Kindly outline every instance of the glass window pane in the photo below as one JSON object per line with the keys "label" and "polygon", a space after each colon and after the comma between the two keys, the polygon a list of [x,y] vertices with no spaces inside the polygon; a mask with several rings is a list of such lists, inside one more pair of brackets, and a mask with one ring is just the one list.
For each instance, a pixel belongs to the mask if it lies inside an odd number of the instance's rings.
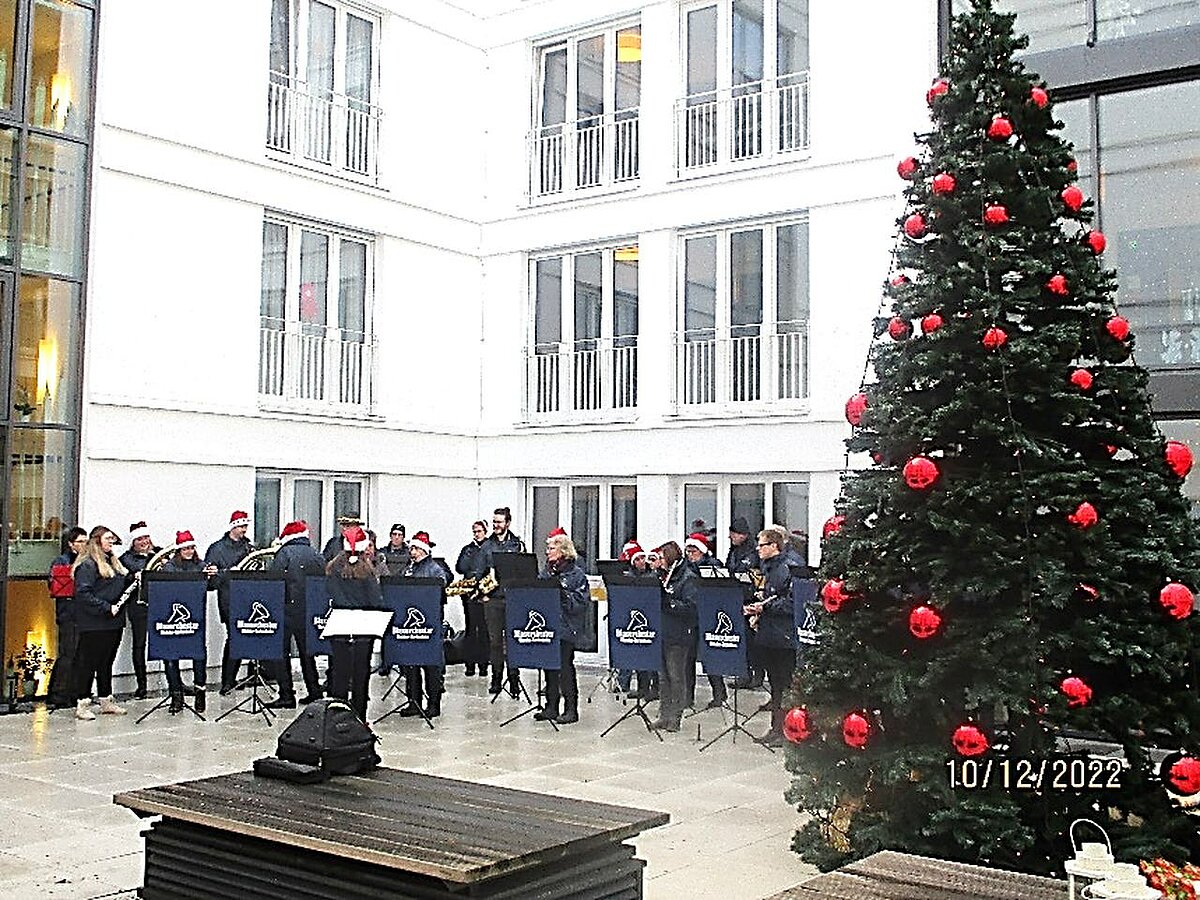
{"label": "glass window pane", "polygon": [[604,114],[604,35],[578,40],[577,45],[577,102],[576,117],[581,120],[587,120]]}
{"label": "glass window pane", "polygon": [[542,552],[544,539],[552,530],[560,525],[559,504],[559,488],[555,486],[534,486],[533,493],[532,533],[525,543],[532,553]]}
{"label": "glass window pane", "polygon": [[1194,0],[1140,0],[1134,4],[1127,0],[1097,0],[1097,36],[1099,40],[1117,39],[1167,30],[1200,23],[1200,4]]}
{"label": "glass window pane", "polygon": [[713,484],[684,484],[684,510],[683,537],[678,540],[682,548],[683,539],[689,534],[696,532],[715,533],[717,509],[717,486]]}
{"label": "glass window pane", "polygon": [[599,486],[594,485],[572,487],[572,516],[570,530],[570,536],[580,557],[580,563],[588,574],[597,574],[596,561],[599,555]]}
{"label": "glass window pane", "polygon": [[763,77],[763,57],[764,49],[763,0],[734,0],[733,7],[732,34],[732,84],[736,86],[761,81]]}
{"label": "glass window pane", "polygon": [[640,106],[642,41],[640,25],[618,31],[616,37],[615,100],[617,110],[633,109]]}
{"label": "glass window pane", "polygon": [[363,512],[362,499],[362,483],[355,481],[334,481],[334,519],[344,515],[352,515],[361,518]]}
{"label": "glass window pane", "polygon": [[1194,175],[1200,168],[1200,118],[1180,115],[1180,111],[1200,109],[1200,80],[1100,97],[1099,104],[1099,130],[1102,166],[1100,194],[1103,198],[1104,229],[1109,241],[1103,263],[1117,270],[1120,311],[1129,318],[1137,335],[1138,362],[1152,368],[1194,367],[1200,364],[1200,182]]}
{"label": "glass window pane", "polygon": [[323,546],[322,525],[322,504],[323,484],[321,480],[299,479],[294,481],[293,520],[302,520],[308,523],[310,535],[313,545],[319,548]]}
{"label": "glass window pane", "polygon": [[567,91],[567,52],[565,46],[545,52],[543,56],[543,84],[541,125],[546,126],[560,125],[566,121]]}
{"label": "glass window pane", "polygon": [[1054,108],[1055,116],[1065,125],[1059,135],[1073,147],[1073,156],[1077,165],[1076,181],[1087,197],[1095,197],[1094,172],[1092,166],[1092,136],[1093,132],[1092,105],[1090,99],[1082,98],[1077,100],[1055,103]]}
{"label": "glass window pane", "polygon": [[809,67],[808,22],[808,0],[777,0],[777,74],[783,76],[807,71]]}
{"label": "glass window pane", "polygon": [[0,129],[0,260],[11,263],[14,251],[12,210],[13,180],[16,140],[16,132],[8,129]]}
{"label": "glass window pane", "polygon": [[260,316],[270,321],[262,323],[267,327],[282,328],[285,315],[286,277],[286,265],[288,230],[286,226],[278,223],[264,222],[263,231],[263,252],[261,282]]}
{"label": "glass window pane", "polygon": [[619,249],[614,252],[614,323],[613,332],[616,337],[616,346],[634,346],[638,332],[639,262],[636,247]]}
{"label": "glass window pane", "polygon": [[601,330],[602,278],[602,253],[578,254],[574,260],[574,333],[577,349],[594,349]]}
{"label": "glass window pane", "polygon": [[307,59],[307,80],[309,91],[319,96],[324,96],[332,93],[334,88],[335,26],[336,16],[334,8],[313,0],[309,8],[309,41]]}
{"label": "glass window pane", "polygon": [[45,574],[53,558],[59,554],[59,544],[64,525],[73,516],[75,431],[18,427],[13,429],[11,451],[8,458],[9,512],[9,575]]}
{"label": "glass window pane", "polygon": [[730,484],[730,512],[731,520],[741,517],[745,518],[751,530],[751,535],[755,535],[765,527],[765,485],[761,483]]}
{"label": "glass window pane", "polygon": [[[1028,52],[1032,52],[1084,45],[1088,39],[1087,5],[1090,0],[998,0],[995,4],[998,11],[1009,13],[1016,12],[1018,16],[1015,27],[1018,32],[1028,34],[1030,39]],[[968,11],[970,6],[969,0],[953,0],[952,10],[956,15]],[[1121,0],[1121,6],[1128,6],[1127,0]]]}
{"label": "glass window pane", "polygon": [[711,340],[715,335],[716,285],[716,236],[687,239],[685,246],[685,298],[684,327],[686,340]]}
{"label": "glass window pane", "polygon": [[342,340],[361,342],[365,341],[366,262],[367,248],[363,242],[341,240],[340,248],[339,325],[342,331]]}
{"label": "glass window pane", "polygon": [[276,477],[256,477],[253,526],[254,530],[254,542],[257,547],[267,547],[281,533],[280,514],[281,480]]}
{"label": "glass window pane", "polygon": [[291,73],[291,55],[290,0],[272,0],[270,35],[270,71],[288,77]]}
{"label": "glass window pane", "polygon": [[16,12],[16,0],[0,0],[0,107],[11,109],[13,105],[13,82]]}
{"label": "glass window pane", "polygon": [[773,524],[778,524],[793,532],[798,531],[807,532],[808,524],[808,482],[774,482],[772,489],[772,510]]}
{"label": "glass window pane", "polygon": [[81,275],[84,243],[83,219],[86,196],[84,189],[85,148],[81,145],[29,134],[23,169],[22,265],[25,269],[64,275]]}
{"label": "glass window pane", "polygon": [[687,92],[690,97],[716,90],[717,76],[716,56],[717,38],[717,6],[711,6],[689,12],[687,18]]}
{"label": "glass window pane", "polygon": [[32,47],[28,89],[28,117],[33,125],[79,137],[85,137],[90,116],[89,104],[93,15],[91,10],[60,0],[35,0],[33,11]]}
{"label": "glass window pane", "polygon": [[307,326],[323,326],[326,321],[328,281],[328,247],[329,239],[327,235],[306,231],[301,233],[299,320]]}
{"label": "glass window pane", "polygon": [[809,318],[808,296],[809,292],[808,271],[808,223],[795,223],[778,227],[776,234],[776,308],[777,330],[781,333],[799,331]]}
{"label": "glass window pane", "polygon": [[731,308],[731,336],[735,338],[758,335],[758,325],[763,319],[763,245],[761,228],[749,231],[735,232],[730,237],[731,261],[730,270]]}
{"label": "glass window pane", "polygon": [[[1174,420],[1162,421],[1157,424],[1166,439],[1180,441],[1188,445],[1195,456],[1200,456],[1200,419],[1191,419],[1187,420]],[[1200,520],[1200,467],[1194,466],[1184,481],[1183,490],[1191,505],[1191,515],[1193,519]]]}
{"label": "glass window pane", "polygon": [[351,108],[361,111],[365,110],[371,101],[373,62],[373,22],[353,15],[347,15],[345,78],[345,93],[351,101]]}
{"label": "glass window pane", "polygon": [[14,350],[14,419],[20,421],[60,424],[74,424],[78,422],[79,368],[81,325],[78,286],[42,277],[22,277],[20,284],[17,319],[17,338]]}
{"label": "glass window pane", "polygon": [[625,542],[636,538],[637,520],[637,485],[612,485],[611,490],[611,531],[609,551],[609,558],[614,559],[618,557]]}
{"label": "glass window pane", "polygon": [[562,337],[562,258],[556,257],[536,261],[535,334],[535,344],[537,352],[556,352]]}

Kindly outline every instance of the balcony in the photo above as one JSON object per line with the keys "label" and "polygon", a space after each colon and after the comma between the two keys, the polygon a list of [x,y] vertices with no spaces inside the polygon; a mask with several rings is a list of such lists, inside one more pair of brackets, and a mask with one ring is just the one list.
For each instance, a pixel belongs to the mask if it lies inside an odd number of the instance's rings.
{"label": "balcony", "polygon": [[372,404],[372,377],[375,348],[374,338],[359,332],[345,331],[334,326],[313,325],[262,316],[260,330],[260,365],[258,393],[261,399],[276,398],[286,407],[323,411],[350,408],[360,412]]}
{"label": "balcony", "polygon": [[281,73],[271,71],[268,85],[267,148],[286,157],[294,163],[372,182],[376,180],[381,109],[366,101],[315,88]]}
{"label": "balcony", "polygon": [[712,329],[681,333],[676,335],[676,412],[720,405],[806,400],[808,394],[807,351],[807,322],[785,322],[772,325],[737,326],[733,329],[739,335],[717,337]]}
{"label": "balcony", "polygon": [[534,352],[527,355],[527,411],[529,420],[564,417],[595,419],[595,412],[632,409],[637,407],[637,380],[638,350],[635,336],[614,339],[538,345]]}
{"label": "balcony", "polygon": [[720,91],[696,94],[677,101],[675,111],[676,171],[682,177],[719,171],[755,163],[780,162],[802,158],[809,148],[809,73],[798,73],[770,81],[751,83]]}
{"label": "balcony", "polygon": [[530,182],[529,190],[531,199],[562,198],[607,187],[635,182],[639,176],[639,156],[640,122],[638,109],[628,109],[617,113],[540,128],[529,136]]}

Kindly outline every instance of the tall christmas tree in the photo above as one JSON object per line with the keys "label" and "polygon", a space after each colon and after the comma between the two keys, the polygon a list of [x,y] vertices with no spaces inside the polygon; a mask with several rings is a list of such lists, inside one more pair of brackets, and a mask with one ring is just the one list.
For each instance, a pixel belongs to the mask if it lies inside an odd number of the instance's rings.
{"label": "tall christmas tree", "polygon": [[[1200,702],[1194,648],[1197,618],[1191,615],[1200,559],[1181,484],[1192,462],[1187,446],[1164,441],[1152,420],[1146,373],[1132,358],[1134,337],[1114,306],[1115,276],[1102,266],[1105,238],[1091,227],[1092,204],[1074,183],[1076,166],[1043,84],[1013,57],[1027,42],[1013,35],[1013,16],[994,12],[991,0],[974,0],[971,10],[955,19],[944,72],[927,93],[934,130],[918,136],[919,152],[899,164],[909,203],[898,224],[897,247],[861,393],[847,402],[851,452],[870,454],[874,465],[850,472],[823,541],[821,642],[801,657],[788,724],[791,800],[812,817],[795,838],[795,850],[825,869],[885,847],[1033,871],[1053,871],[1071,852],[1065,833],[1077,815],[1099,820],[1113,835],[1119,856],[1200,857],[1197,823],[1168,796],[1200,787]],[[1017,782],[1015,769],[982,778],[986,762],[1048,759],[1081,732],[1120,746],[1130,767],[1118,778],[1076,791],[1072,777]],[[949,761],[980,762],[974,789],[951,787]],[[1169,776],[1160,780],[1156,749],[1177,752]]]}

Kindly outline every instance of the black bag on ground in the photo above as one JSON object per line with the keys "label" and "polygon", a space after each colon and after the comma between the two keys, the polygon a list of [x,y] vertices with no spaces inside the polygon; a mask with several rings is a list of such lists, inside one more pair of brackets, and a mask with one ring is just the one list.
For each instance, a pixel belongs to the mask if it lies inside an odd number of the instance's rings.
{"label": "black bag on ground", "polygon": [[[279,736],[276,757],[286,762],[319,769],[324,778],[334,775],[354,774],[372,769],[382,761],[375,751],[377,737],[368,726],[359,719],[351,706],[343,700],[329,698],[310,703]],[[282,777],[288,780],[299,780],[302,769],[267,765],[260,767],[256,762],[255,773],[270,777]]]}
{"label": "black bag on ground", "polygon": [[468,636],[466,632],[456,632],[449,623],[444,623],[444,641],[443,648],[445,665],[452,665],[461,664],[467,662]]}

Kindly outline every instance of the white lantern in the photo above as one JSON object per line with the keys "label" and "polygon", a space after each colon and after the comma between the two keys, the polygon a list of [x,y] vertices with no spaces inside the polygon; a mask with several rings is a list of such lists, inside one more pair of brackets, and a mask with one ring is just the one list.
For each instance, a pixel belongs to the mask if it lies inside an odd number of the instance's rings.
{"label": "white lantern", "polygon": [[[1100,825],[1091,820],[1077,819],[1070,826],[1069,835],[1075,855],[1073,859],[1066,860],[1064,868],[1068,876],[1068,900],[1077,900],[1085,895],[1081,892],[1089,885],[1103,881],[1108,878],[1115,865],[1109,837]],[[1103,837],[1104,842],[1082,842],[1077,839],[1076,832],[1077,827],[1084,824],[1092,826]]]}

